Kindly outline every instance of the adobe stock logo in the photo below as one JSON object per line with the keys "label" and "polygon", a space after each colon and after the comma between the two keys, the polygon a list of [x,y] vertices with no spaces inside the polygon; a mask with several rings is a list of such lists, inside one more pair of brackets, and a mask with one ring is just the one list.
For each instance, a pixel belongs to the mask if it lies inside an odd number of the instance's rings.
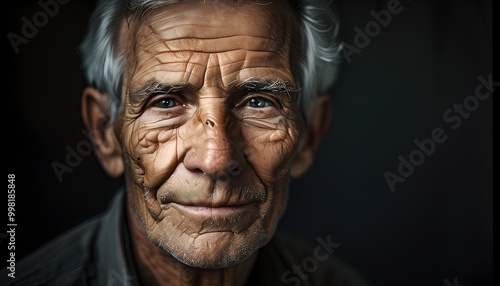
{"label": "adobe stock logo", "polygon": [[40,28],[45,27],[48,23],[50,18],[56,16],[59,11],[59,5],[63,5],[69,3],[70,0],[51,0],[45,1],[40,0],[37,4],[40,6],[41,10],[37,11],[32,15],[31,20],[24,16],[20,19],[23,24],[21,30],[21,36],[13,32],[8,32],[7,37],[16,55],[19,51],[19,46],[22,44],[26,44],[38,34]]}
{"label": "adobe stock logo", "polygon": [[64,163],[54,161],[50,164],[59,182],[62,183],[64,174],[73,172],[74,168],[78,167],[82,162],[84,157],[89,156],[93,152],[93,148],[92,139],[90,132],[84,129],[80,132],[87,138],[78,142],[75,148],[73,148],[67,144],[65,148],[66,154]]}
{"label": "adobe stock logo", "polygon": [[[419,139],[415,139],[414,142],[417,148],[409,153],[408,156],[399,155],[397,158],[399,162],[397,169],[397,174],[390,171],[385,171],[383,175],[391,191],[394,192],[397,183],[403,183],[407,179],[415,172],[416,168],[422,165],[427,157],[431,156],[435,152],[439,145],[445,142],[448,138],[447,132],[443,128],[437,127],[431,131],[429,138]],[[463,99],[461,103],[454,103],[451,108],[445,110],[442,115],[443,121],[448,124],[452,131],[456,131],[463,123],[463,121],[471,117],[473,113],[480,107],[481,103],[489,99],[496,87],[500,86],[500,82],[493,81],[493,75],[490,73],[486,78],[481,75],[477,77],[479,82],[475,89],[475,93],[467,96]]]}
{"label": "adobe stock logo", "polygon": [[351,57],[353,54],[357,54],[361,53],[362,49],[366,48],[370,43],[372,39],[376,37],[381,33],[382,29],[387,27],[391,22],[393,15],[399,14],[403,11],[404,7],[399,0],[389,0],[387,4],[386,9],[382,9],[377,12],[373,10],[370,11],[370,15],[372,16],[373,20],[367,22],[364,26],[363,30],[357,26],[353,28],[356,33],[353,38],[354,45],[349,44],[343,41],[342,42],[343,47],[342,51],[347,63],[352,62]]}
{"label": "adobe stock logo", "polygon": [[295,264],[291,266],[292,270],[288,270],[283,273],[281,277],[283,282],[287,284],[294,283],[295,286],[301,285],[301,280],[303,281],[308,279],[310,274],[316,271],[319,267],[319,263],[327,260],[333,253],[336,248],[340,247],[341,243],[336,243],[331,241],[331,237],[332,236],[328,235],[325,242],[321,237],[317,237],[316,242],[317,240],[318,244],[315,249],[314,247],[313,255],[305,258],[301,263],[301,265],[297,265]]}

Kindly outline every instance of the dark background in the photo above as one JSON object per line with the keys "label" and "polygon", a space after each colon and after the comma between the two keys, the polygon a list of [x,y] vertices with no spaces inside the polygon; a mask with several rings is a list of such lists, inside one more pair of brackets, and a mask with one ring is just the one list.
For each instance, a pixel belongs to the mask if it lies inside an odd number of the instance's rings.
{"label": "dark background", "polygon": [[[333,89],[334,111],[330,130],[321,146],[316,164],[302,179],[292,182],[289,208],[279,227],[315,244],[318,237],[340,243],[334,254],[356,268],[374,285],[493,285],[493,96],[479,103],[479,107],[455,131],[442,117],[444,112],[474,93],[480,75],[487,78],[493,68],[492,1],[417,1],[401,0],[402,13],[392,16],[389,24],[373,36],[367,46],[350,55],[350,62],[344,62],[339,80]],[[5,172],[16,174],[16,259],[20,258],[75,224],[104,210],[120,181],[108,179],[92,155],[82,156],[81,161],[59,181],[51,165],[56,161],[64,165],[69,148],[75,150],[87,142],[80,115],[80,95],[84,85],[76,47],[81,39],[94,2],[74,0],[59,6],[59,10],[15,53],[7,37],[9,32],[22,36],[23,16],[31,21],[34,14],[42,10],[36,1],[12,1],[10,9],[3,9],[4,47],[2,65],[6,69],[2,95],[4,122],[3,144]],[[397,174],[399,154],[406,158],[416,147],[414,140],[428,139],[435,128],[442,128],[448,137],[403,183],[397,183],[392,193],[383,175],[386,170]],[[341,35],[345,43],[355,47],[355,26],[362,30],[374,18],[369,12],[387,9],[387,1],[356,1],[338,0],[337,5],[341,20]],[[5,251],[7,241],[2,230],[0,247]]]}

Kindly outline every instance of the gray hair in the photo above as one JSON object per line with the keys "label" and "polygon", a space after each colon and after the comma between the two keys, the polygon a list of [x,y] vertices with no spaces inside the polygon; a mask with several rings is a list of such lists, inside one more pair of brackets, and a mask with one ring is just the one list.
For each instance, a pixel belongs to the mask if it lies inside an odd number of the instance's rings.
{"label": "gray hair", "polygon": [[[298,90],[299,105],[305,120],[309,118],[313,101],[318,94],[331,88],[336,80],[341,59],[342,46],[338,38],[339,32],[339,20],[331,0],[288,0],[297,15],[299,22],[302,42],[298,50],[294,51],[295,61],[292,70]],[[79,48],[82,59],[81,67],[87,83],[108,95],[111,100],[111,123],[115,120],[121,101],[122,86],[125,64],[125,55],[120,49],[118,39],[122,22],[128,14],[142,15],[148,10],[175,3],[181,0],[99,0],[89,22],[88,30]],[[235,0],[236,3],[243,0]],[[217,2],[221,0],[211,0]]]}

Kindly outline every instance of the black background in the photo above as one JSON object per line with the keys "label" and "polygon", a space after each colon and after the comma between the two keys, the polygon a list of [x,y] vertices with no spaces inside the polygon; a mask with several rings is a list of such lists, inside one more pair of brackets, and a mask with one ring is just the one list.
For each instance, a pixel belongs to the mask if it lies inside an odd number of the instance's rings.
{"label": "black background", "polygon": [[[479,103],[479,107],[455,130],[443,118],[443,113],[474,93],[480,76],[487,78],[493,71],[492,1],[417,1],[401,0],[402,13],[392,15],[390,23],[373,36],[367,46],[350,55],[350,62],[345,61],[337,83],[333,89],[334,111],[330,130],[321,146],[316,164],[303,178],[292,182],[289,207],[279,227],[315,244],[318,237],[341,243],[335,254],[356,268],[374,285],[454,285],[493,285],[493,96]],[[104,210],[120,181],[108,179],[91,153],[59,181],[51,165],[54,161],[65,164],[68,148],[74,149],[87,143],[80,115],[80,95],[84,85],[76,47],[81,39],[94,2],[73,0],[59,7],[59,11],[15,53],[6,35],[11,32],[22,36],[23,16],[30,20],[42,8],[34,1],[12,1],[10,9],[3,9],[4,47],[2,65],[5,69],[2,99],[3,121],[4,171],[16,174],[16,259],[20,258],[75,224]],[[447,137],[404,182],[396,184],[392,193],[383,175],[386,170],[397,174],[399,154],[406,158],[417,148],[413,140],[430,138],[434,128],[442,128]],[[362,30],[374,18],[369,12],[387,9],[387,1],[340,1],[336,3],[340,14],[342,41],[355,47],[355,26]],[[2,230],[0,247],[6,251],[7,239]]]}

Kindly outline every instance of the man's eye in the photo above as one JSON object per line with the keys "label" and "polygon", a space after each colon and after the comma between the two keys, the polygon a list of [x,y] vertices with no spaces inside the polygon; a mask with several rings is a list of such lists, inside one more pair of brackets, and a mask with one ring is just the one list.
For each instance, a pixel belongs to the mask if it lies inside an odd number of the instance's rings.
{"label": "man's eye", "polygon": [[164,98],[166,99],[162,99],[156,103],[155,102],[155,106],[162,108],[171,108],[177,105],[175,101],[176,100],[174,100],[170,98]]}
{"label": "man's eye", "polygon": [[261,108],[273,105],[269,102],[270,101],[263,99],[265,98],[259,97],[254,97],[249,100],[247,104],[251,107],[257,108]]}

